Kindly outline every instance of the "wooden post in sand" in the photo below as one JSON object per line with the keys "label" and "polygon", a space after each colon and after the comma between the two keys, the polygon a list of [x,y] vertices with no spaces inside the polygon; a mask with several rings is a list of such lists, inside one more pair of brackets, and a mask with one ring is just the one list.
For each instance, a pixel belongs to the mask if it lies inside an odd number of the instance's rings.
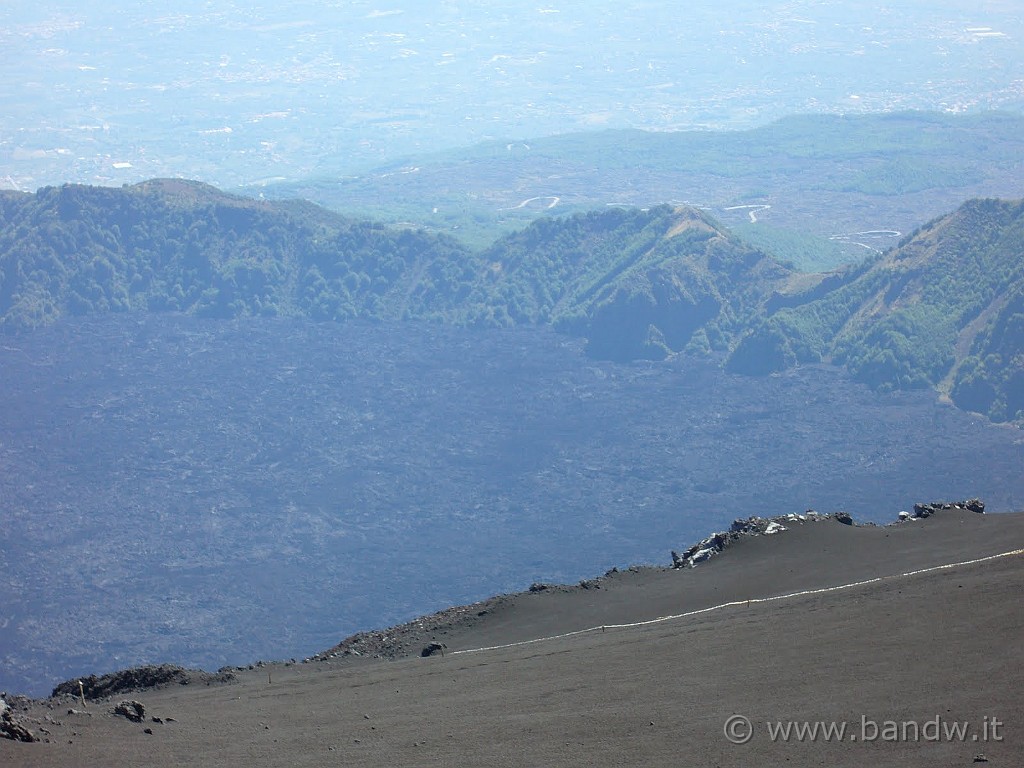
{"label": "wooden post in sand", "polygon": [[83,708],[87,707],[84,692],[84,686],[83,681],[79,680],[78,683],[80,691],[80,697]]}

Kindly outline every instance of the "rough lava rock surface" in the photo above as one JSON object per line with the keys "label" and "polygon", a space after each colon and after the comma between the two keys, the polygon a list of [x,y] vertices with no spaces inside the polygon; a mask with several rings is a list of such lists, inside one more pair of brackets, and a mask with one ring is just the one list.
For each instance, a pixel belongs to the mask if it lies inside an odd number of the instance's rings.
{"label": "rough lava rock surface", "polygon": [[787,530],[785,523],[796,523],[820,521],[834,518],[842,522],[840,516],[848,513],[820,514],[811,509],[803,514],[793,514],[768,518],[756,516],[735,520],[728,531],[717,532],[695,544],[681,554],[672,550],[672,567],[677,568],[694,567],[726,549],[735,541],[745,536],[773,535]]}
{"label": "rough lava rock surface", "polygon": [[143,704],[135,700],[123,700],[117,704],[114,710],[114,714],[124,717],[132,722],[142,722],[145,717],[145,708]]}
{"label": "rough lava rock surface", "polygon": [[[787,530],[784,523],[833,520],[846,525],[854,525],[854,518],[847,512],[843,511],[827,514],[820,514],[811,509],[802,515],[795,514],[766,518],[755,516],[734,521],[729,530],[715,533],[695,544],[681,554],[675,551],[671,553],[674,568],[694,567],[724,550],[740,537],[747,536],[769,535]],[[986,504],[978,498],[955,502],[915,503],[913,514],[901,512],[896,522],[925,518],[943,510],[967,510],[983,514]]]}
{"label": "rough lava rock surface", "polygon": [[980,514],[984,514],[985,508],[984,502],[976,498],[958,502],[915,503],[913,513],[910,517],[919,519],[928,517],[939,511],[946,510],[966,510],[975,512]]}
{"label": "rough lava rock surface", "polygon": [[53,697],[68,695],[77,698],[82,690],[87,699],[93,700],[124,693],[151,689],[173,684],[187,685],[197,683],[209,685],[215,683],[229,683],[235,676],[227,670],[214,673],[172,665],[135,667],[99,676],[94,675],[68,680],[57,685],[52,692]]}
{"label": "rough lava rock surface", "polygon": [[27,743],[34,742],[38,740],[36,736],[27,728],[17,721],[14,717],[12,710],[3,697],[0,697],[0,738],[4,738]]}

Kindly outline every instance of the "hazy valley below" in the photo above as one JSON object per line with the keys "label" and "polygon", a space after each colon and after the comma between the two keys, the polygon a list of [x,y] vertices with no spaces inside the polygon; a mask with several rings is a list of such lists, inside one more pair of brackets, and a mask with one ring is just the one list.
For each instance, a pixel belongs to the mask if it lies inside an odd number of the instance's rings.
{"label": "hazy valley below", "polygon": [[618,364],[584,357],[581,341],[541,328],[473,331],[428,323],[322,323],[277,319],[204,320],[168,314],[67,318],[45,328],[6,336],[0,346],[0,387],[8,401],[0,416],[0,497],[0,601],[7,607],[0,630],[0,688],[41,694],[71,675],[166,661],[213,668],[260,658],[295,658],[324,649],[350,633],[543,581],[571,582],[635,563],[669,563],[669,552],[747,515],[845,509],[861,520],[887,522],[916,501],[981,496],[993,512],[1019,508],[1024,495],[1024,444],[1016,427],[998,426],[937,402],[933,390],[876,394],[828,366],[803,366],[763,379],[725,374],[714,359]]}
{"label": "hazy valley below", "polygon": [[115,0],[100,6],[11,2],[0,8],[1,75],[5,109],[0,118],[0,189],[29,190],[65,182],[118,185],[160,176],[183,176],[229,187],[350,174],[384,162],[493,140],[510,141],[597,129],[712,130],[751,128],[796,113],[858,114],[931,109],[951,114],[1023,107],[1022,18],[1014,4],[911,0],[876,7],[817,2],[694,2],[682,12],[674,4],[642,2],[537,3],[513,0],[501,4],[433,2],[382,7],[369,2],[217,3],[183,0],[170,9]]}

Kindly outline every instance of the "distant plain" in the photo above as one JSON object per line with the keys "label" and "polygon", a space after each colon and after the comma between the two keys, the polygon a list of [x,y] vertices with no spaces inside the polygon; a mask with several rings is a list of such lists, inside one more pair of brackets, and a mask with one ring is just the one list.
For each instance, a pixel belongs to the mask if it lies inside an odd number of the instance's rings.
{"label": "distant plain", "polygon": [[183,0],[166,9],[121,0],[99,4],[45,4],[17,1],[0,6],[0,99],[0,185],[26,190],[68,182],[116,185],[162,176],[194,178],[226,188],[354,173],[396,160],[491,140],[522,141],[550,135],[607,128],[730,130],[755,127],[794,113],[858,114],[913,110],[959,113],[1024,108],[1024,19],[1014,3],[907,0],[881,5],[739,0],[689,3],[684,14],[672,3],[603,0],[541,4],[526,0],[509,0],[503,4],[435,2],[382,5],[371,2],[216,3]]}

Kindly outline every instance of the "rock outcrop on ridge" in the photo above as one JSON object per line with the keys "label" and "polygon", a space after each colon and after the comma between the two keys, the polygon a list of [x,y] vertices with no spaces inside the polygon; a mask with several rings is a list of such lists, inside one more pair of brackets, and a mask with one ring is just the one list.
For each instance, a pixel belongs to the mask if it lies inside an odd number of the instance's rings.
{"label": "rock outcrop on ridge", "polygon": [[[755,516],[735,520],[728,531],[717,532],[695,544],[682,553],[672,551],[672,568],[694,567],[721,552],[741,537],[750,536],[771,535],[787,530],[786,523],[818,522],[831,519],[846,525],[853,525],[854,521],[851,515],[845,511],[823,514],[808,509],[804,514],[793,514],[768,518]],[[985,504],[981,499],[974,498],[962,501],[948,502],[915,503],[913,513],[901,512],[896,522],[925,518],[944,510],[965,510],[984,514]]]}
{"label": "rock outcrop on ridge", "polygon": [[125,693],[163,687],[169,685],[209,684],[229,682],[234,677],[230,671],[223,670],[216,673],[164,664],[136,667],[98,676],[96,675],[64,681],[55,687],[51,695],[55,697],[66,696],[77,698],[81,695],[90,700],[99,699]]}
{"label": "rock outcrop on ridge", "polygon": [[756,516],[735,520],[728,531],[717,532],[695,544],[682,553],[672,551],[672,568],[694,567],[721,552],[741,537],[750,536],[773,535],[787,530],[785,523],[800,523],[809,521],[813,522],[830,519],[846,513],[820,514],[811,509],[803,514],[793,514],[768,518]]}

